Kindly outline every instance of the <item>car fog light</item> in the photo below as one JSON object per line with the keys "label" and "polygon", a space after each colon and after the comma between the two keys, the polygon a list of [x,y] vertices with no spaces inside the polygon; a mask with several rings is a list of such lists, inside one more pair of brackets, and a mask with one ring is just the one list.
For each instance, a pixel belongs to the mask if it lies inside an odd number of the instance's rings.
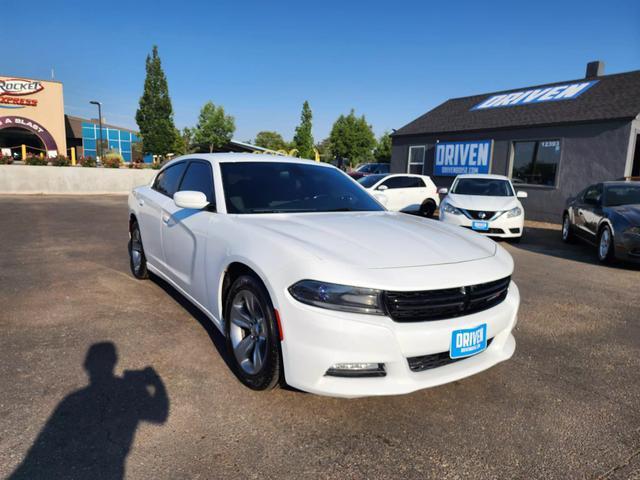
{"label": "car fog light", "polygon": [[346,377],[384,377],[386,374],[383,363],[369,363],[355,362],[353,363],[340,363],[332,365],[327,371],[325,375],[327,376]]}

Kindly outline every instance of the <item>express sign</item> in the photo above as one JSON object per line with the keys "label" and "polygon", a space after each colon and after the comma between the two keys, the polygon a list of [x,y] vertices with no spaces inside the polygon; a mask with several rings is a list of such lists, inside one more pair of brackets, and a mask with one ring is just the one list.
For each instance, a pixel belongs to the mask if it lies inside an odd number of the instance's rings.
{"label": "express sign", "polygon": [[480,110],[501,107],[505,107],[553,101],[567,100],[576,98],[599,81],[595,80],[585,82],[559,85],[542,88],[519,91],[502,94],[494,95],[488,98],[479,104],[475,105],[471,110]]}
{"label": "express sign", "polygon": [[7,80],[0,80],[0,95],[18,96],[31,95],[44,89],[44,87],[40,81],[15,79],[9,79]]}
{"label": "express sign", "polygon": [[480,141],[450,142],[440,142],[436,144],[434,171],[434,176],[454,176],[462,174],[484,174],[489,173],[491,158],[492,140],[482,140]]}

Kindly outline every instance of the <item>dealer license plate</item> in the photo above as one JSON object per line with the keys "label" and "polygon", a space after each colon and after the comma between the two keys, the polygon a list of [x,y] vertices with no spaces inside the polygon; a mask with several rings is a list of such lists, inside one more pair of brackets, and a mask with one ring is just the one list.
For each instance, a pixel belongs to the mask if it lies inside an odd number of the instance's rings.
{"label": "dealer license plate", "polygon": [[485,221],[473,221],[472,224],[472,229],[475,230],[481,231],[485,231],[489,230],[489,223]]}
{"label": "dealer license plate", "polygon": [[453,359],[467,357],[481,352],[485,350],[487,346],[486,330],[487,328],[486,324],[481,324],[480,326],[468,329],[462,329],[453,331],[451,336],[450,357]]}

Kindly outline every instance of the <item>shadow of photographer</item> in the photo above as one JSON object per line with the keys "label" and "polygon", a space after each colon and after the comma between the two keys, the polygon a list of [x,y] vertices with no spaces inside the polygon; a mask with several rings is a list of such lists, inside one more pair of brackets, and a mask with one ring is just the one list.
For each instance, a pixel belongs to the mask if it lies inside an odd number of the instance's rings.
{"label": "shadow of photographer", "polygon": [[130,450],[136,429],[141,421],[162,424],[168,417],[169,401],[164,384],[153,368],[147,367],[142,370],[128,370],[120,377],[114,375],[114,369],[118,359],[115,345],[110,342],[95,343],[88,349],[84,364],[90,380],[89,385],[70,394],[62,400],[48,420],[22,462],[8,479],[60,478],[71,479],[81,478],[106,479],[120,479],[124,477],[126,458]]}

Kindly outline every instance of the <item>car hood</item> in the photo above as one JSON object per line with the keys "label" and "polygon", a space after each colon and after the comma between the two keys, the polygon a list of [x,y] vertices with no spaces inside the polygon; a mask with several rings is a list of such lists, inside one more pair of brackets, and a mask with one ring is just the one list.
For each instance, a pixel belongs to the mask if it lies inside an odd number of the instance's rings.
{"label": "car hood", "polygon": [[640,226],[640,204],[636,204],[632,205],[624,205],[612,207],[607,207],[612,211],[622,216],[629,222],[634,226]]}
{"label": "car hood", "polygon": [[283,237],[281,242],[284,247],[288,244],[296,246],[320,259],[365,268],[392,268],[435,265],[472,261],[495,255],[496,246],[493,241],[461,228],[434,221],[395,212],[340,212],[332,213],[271,214],[263,215],[239,215],[238,219],[249,228],[259,230],[254,232],[259,239],[261,235],[271,235]]}
{"label": "car hood", "polygon": [[456,207],[473,210],[496,211],[500,211],[509,210],[519,205],[517,198],[512,196],[508,197],[492,196],[462,195],[449,193],[446,198],[448,203],[449,203]]}

